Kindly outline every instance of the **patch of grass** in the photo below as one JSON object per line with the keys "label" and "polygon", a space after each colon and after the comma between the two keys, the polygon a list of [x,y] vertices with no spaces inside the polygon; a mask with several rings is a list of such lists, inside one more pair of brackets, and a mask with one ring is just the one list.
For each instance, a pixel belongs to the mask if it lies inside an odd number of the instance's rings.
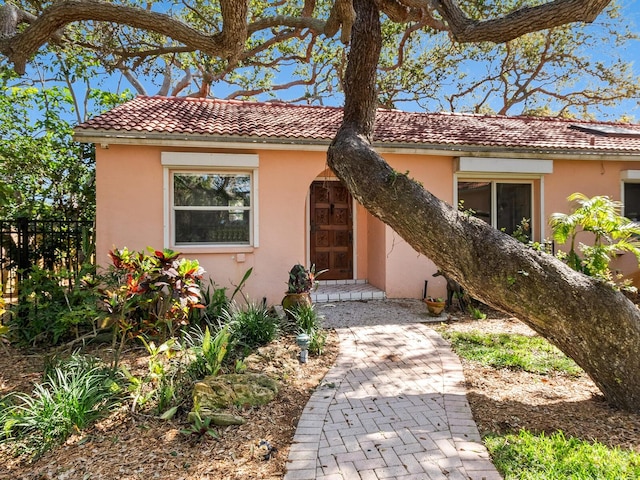
{"label": "patch of grass", "polygon": [[468,360],[476,361],[484,365],[496,368],[506,368],[516,370],[520,370],[543,375],[556,372],[572,375],[579,375],[582,371],[575,363],[554,346],[541,337],[502,333],[496,334],[487,334],[479,331],[463,332],[441,331],[442,336],[450,342],[454,351],[460,356]]}
{"label": "patch of grass", "polygon": [[640,478],[640,454],[616,448],[609,448],[599,443],[590,443],[571,437],[567,438],[562,432],[556,432],[549,436],[542,434],[536,435],[523,429],[517,434],[503,436],[487,436],[484,440],[497,468],[506,480],[561,480],[620,480]]}

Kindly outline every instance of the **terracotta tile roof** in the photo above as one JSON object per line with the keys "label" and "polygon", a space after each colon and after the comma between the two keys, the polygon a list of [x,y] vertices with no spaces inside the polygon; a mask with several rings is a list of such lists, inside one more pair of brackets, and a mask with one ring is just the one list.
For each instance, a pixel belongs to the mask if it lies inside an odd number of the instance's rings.
{"label": "terracotta tile roof", "polygon": [[[152,138],[186,138],[196,140],[225,139],[239,141],[318,143],[328,143],[333,137],[340,123],[342,112],[341,108],[295,105],[280,103],[262,103],[206,99],[140,96],[76,127],[76,137],[101,137],[130,136]],[[374,142],[390,146],[408,146],[454,150],[468,150],[472,148],[487,150],[507,148],[522,151],[552,152],[581,151],[585,153],[612,152],[627,154],[640,154],[640,125],[581,121],[552,118],[489,116],[443,113],[412,113],[393,110],[378,110]],[[613,135],[583,131],[584,128],[608,129],[617,128],[622,130]]]}

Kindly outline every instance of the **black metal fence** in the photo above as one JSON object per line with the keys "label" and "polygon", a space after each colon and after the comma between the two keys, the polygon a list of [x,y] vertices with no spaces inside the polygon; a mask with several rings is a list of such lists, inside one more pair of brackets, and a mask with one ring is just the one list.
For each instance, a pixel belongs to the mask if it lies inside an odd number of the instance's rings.
{"label": "black metal fence", "polygon": [[77,273],[84,262],[94,262],[94,223],[89,221],[47,220],[32,220],[23,218],[15,220],[0,220],[0,292],[8,302],[15,302],[18,298],[19,285],[22,279],[34,266],[44,269],[59,272],[63,270]]}

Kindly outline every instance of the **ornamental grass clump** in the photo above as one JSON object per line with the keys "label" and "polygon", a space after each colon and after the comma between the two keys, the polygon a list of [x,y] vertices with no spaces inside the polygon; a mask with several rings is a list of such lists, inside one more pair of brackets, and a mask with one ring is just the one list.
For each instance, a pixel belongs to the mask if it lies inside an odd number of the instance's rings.
{"label": "ornamental grass clump", "polygon": [[32,394],[12,393],[0,400],[0,441],[14,443],[17,452],[37,457],[54,446],[63,442],[74,432],[80,431],[110,412],[120,404],[121,395],[123,391],[120,384],[121,377],[98,360],[76,354],[50,368],[42,383],[36,384]]}
{"label": "ornamental grass clump", "polygon": [[322,328],[321,318],[317,313],[313,305],[302,304],[296,306],[289,311],[295,322],[298,333],[306,333],[310,338],[309,353],[317,355],[321,355],[323,351],[327,336],[326,331]]}
{"label": "ornamental grass clump", "polygon": [[274,340],[278,335],[280,328],[280,322],[279,318],[271,313],[270,309],[263,303],[249,302],[243,306],[233,303],[225,316],[225,323],[230,325],[233,344],[243,349],[249,350],[266,345]]}

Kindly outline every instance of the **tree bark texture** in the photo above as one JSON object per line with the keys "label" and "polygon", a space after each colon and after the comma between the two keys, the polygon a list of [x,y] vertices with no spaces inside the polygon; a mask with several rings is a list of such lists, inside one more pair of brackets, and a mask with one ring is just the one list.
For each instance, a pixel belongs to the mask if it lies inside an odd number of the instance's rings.
{"label": "tree bark texture", "polygon": [[470,19],[460,8],[457,0],[440,0],[437,7],[439,12],[447,22],[453,38],[459,42],[475,42],[486,41],[498,43],[507,42],[530,32],[559,26],[567,23],[568,17],[573,19],[570,21],[592,22],[611,0],[557,0],[550,2],[542,2],[538,5],[519,8],[506,15],[481,21]]}
{"label": "tree bark texture", "polygon": [[[373,124],[369,122],[375,112],[376,93],[367,82],[345,82],[345,113],[343,124],[329,149],[327,162],[339,178],[344,181],[356,199],[373,215],[391,227],[420,253],[430,258],[448,275],[455,279],[474,297],[492,306],[519,318],[570,356],[587,372],[612,405],[632,411],[640,411],[640,310],[622,294],[601,282],[574,271],[552,256],[531,250],[511,237],[439,200],[407,175],[396,172],[372,149],[369,141]],[[378,37],[369,34],[379,29],[379,14],[373,0],[355,0],[356,20],[354,25],[347,75],[356,78],[377,63]]]}

